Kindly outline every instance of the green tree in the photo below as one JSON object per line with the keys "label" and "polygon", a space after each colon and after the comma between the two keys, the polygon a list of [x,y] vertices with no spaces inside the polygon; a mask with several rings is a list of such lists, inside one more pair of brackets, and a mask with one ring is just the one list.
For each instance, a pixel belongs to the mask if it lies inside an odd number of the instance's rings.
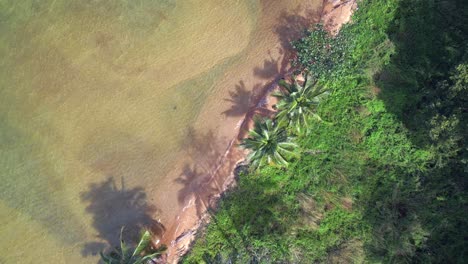
{"label": "green tree", "polygon": [[120,237],[120,249],[116,247],[115,249],[108,254],[100,253],[102,260],[107,264],[142,264],[162,254],[163,250],[164,252],[167,247],[163,246],[155,250],[151,245],[151,236],[149,232],[145,231],[141,237],[139,242],[135,249],[132,251],[130,247],[123,241],[122,234],[124,229],[122,227]]}
{"label": "green tree", "polygon": [[247,158],[251,165],[258,167],[267,164],[275,164],[281,166],[288,166],[288,160],[294,157],[298,157],[297,145],[291,141],[288,137],[284,129],[276,124],[274,124],[272,120],[268,119],[264,121],[255,118],[254,128],[249,133],[249,137],[243,140],[240,146],[247,149],[250,149],[251,151]]}
{"label": "green tree", "polygon": [[316,114],[316,110],[319,103],[326,91],[321,87],[316,84],[316,80],[312,78],[308,73],[302,85],[298,83],[296,76],[293,77],[291,84],[282,79],[279,83],[283,89],[281,91],[271,94],[279,99],[279,103],[277,104],[278,112],[276,118],[280,124],[287,124],[295,129],[299,133],[307,129],[309,117],[313,117],[321,121],[321,118]]}

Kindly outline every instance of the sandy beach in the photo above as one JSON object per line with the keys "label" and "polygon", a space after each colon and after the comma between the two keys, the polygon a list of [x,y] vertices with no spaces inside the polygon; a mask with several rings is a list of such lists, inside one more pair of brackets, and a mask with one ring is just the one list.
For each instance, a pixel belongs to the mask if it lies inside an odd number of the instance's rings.
{"label": "sandy beach", "polygon": [[[234,168],[245,159],[246,152],[237,147],[239,140],[247,136],[247,132],[252,126],[252,119],[254,115],[270,116],[274,114],[272,106],[276,103],[270,93],[277,88],[277,81],[290,75],[290,61],[293,55],[289,41],[299,38],[303,29],[322,20],[329,32],[337,32],[342,24],[348,21],[354,7],[354,1],[341,2],[333,1],[318,3],[311,1],[301,1],[294,9],[288,8],[294,5],[269,7],[266,1],[262,1],[262,20],[260,24],[262,34],[253,37],[249,51],[248,59],[227,74],[218,85],[218,95],[213,98],[225,98],[223,104],[207,103],[190,135],[188,142],[186,157],[177,167],[185,169],[176,172],[167,179],[172,179],[178,175],[176,182],[182,185],[182,189],[173,192],[174,199],[163,199],[177,201],[179,203],[170,205],[178,208],[173,219],[166,219],[172,224],[167,226],[159,242],[168,245],[167,262],[174,263],[188,250],[198,231],[209,222],[208,208],[215,208],[217,202],[223,193],[235,183]],[[212,113],[222,113],[216,117]]]}

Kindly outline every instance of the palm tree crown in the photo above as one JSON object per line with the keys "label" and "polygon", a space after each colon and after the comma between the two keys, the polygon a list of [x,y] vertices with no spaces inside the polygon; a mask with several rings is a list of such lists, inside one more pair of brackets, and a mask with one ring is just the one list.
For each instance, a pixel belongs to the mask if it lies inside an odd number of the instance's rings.
{"label": "palm tree crown", "polygon": [[293,77],[293,82],[290,84],[283,80],[278,83],[284,90],[271,94],[279,99],[277,106],[278,110],[277,118],[278,122],[293,125],[298,132],[302,132],[300,131],[308,126],[307,120],[309,116],[315,117],[316,119],[321,120],[321,119],[315,112],[322,95],[326,92],[326,91],[316,84],[315,80],[306,75],[303,85],[298,84],[296,77]]}
{"label": "palm tree crown", "polygon": [[275,164],[281,166],[287,166],[290,158],[299,156],[296,151],[297,145],[291,141],[287,136],[286,131],[280,127],[274,124],[272,120],[268,119],[264,121],[257,119],[255,121],[254,128],[249,133],[249,137],[242,140],[241,146],[252,151],[247,157],[250,163],[255,167],[261,166],[266,163],[271,164]]}
{"label": "palm tree crown", "polygon": [[127,246],[122,237],[123,230],[124,228],[122,226],[120,237],[120,249],[116,248],[108,254],[100,253],[103,261],[107,264],[142,264],[146,263],[150,260],[155,258],[160,255],[166,248],[164,245],[158,249],[151,248],[151,234],[147,231],[145,231],[136,247],[133,251]]}

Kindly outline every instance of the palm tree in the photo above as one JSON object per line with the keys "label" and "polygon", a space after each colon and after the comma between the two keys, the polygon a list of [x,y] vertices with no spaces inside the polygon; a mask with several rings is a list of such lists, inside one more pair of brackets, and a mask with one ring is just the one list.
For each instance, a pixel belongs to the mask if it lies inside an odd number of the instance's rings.
{"label": "palm tree", "polygon": [[279,81],[279,84],[284,90],[271,94],[279,99],[279,101],[277,105],[278,111],[276,118],[278,122],[291,125],[295,128],[297,132],[301,133],[302,129],[307,129],[308,125],[308,118],[313,117],[321,121],[323,120],[316,114],[316,109],[320,100],[326,91],[316,84],[316,81],[307,74],[302,85],[299,84],[295,76],[291,79],[294,81],[290,84],[283,80]]}
{"label": "palm tree", "polygon": [[136,248],[132,252],[128,246],[125,243],[122,237],[122,234],[124,229],[122,226],[120,237],[120,249],[116,248],[108,254],[100,253],[102,260],[107,264],[144,264],[158,256],[162,254],[162,253],[166,248],[164,245],[158,249],[155,249],[150,246],[151,242],[151,237],[150,233],[146,230],[141,237],[139,242]]}
{"label": "palm tree", "polygon": [[281,166],[288,166],[288,160],[293,157],[298,157],[297,149],[297,145],[291,141],[287,136],[286,131],[279,126],[275,125],[272,120],[268,119],[265,122],[259,119],[255,119],[254,128],[249,131],[249,137],[242,140],[240,146],[247,149],[250,149],[251,151],[247,158],[251,165],[255,167],[261,166],[266,163],[271,164],[275,164]]}

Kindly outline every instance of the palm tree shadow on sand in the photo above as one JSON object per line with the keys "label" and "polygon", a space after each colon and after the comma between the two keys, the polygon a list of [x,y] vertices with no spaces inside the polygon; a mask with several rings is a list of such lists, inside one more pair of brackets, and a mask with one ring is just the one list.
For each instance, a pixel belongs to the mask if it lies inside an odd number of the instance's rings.
{"label": "palm tree shadow on sand", "polygon": [[[290,69],[290,63],[294,58],[294,50],[291,43],[303,36],[308,28],[314,24],[319,22],[321,17],[321,10],[305,9],[299,8],[291,12],[283,11],[278,19],[278,23],[274,26],[273,30],[280,42],[279,52],[280,56],[276,58],[275,55],[268,51],[269,58],[264,60],[263,65],[254,68],[253,75],[262,80],[266,80],[266,83],[261,82],[251,86],[246,84],[244,80],[240,80],[235,86],[233,90],[229,92],[229,98],[224,99],[229,107],[222,114],[227,117],[238,117],[245,116],[247,121],[255,115],[266,116],[271,116],[275,113],[264,107],[266,103],[263,101],[267,92],[282,78],[287,74]],[[240,129],[239,138],[243,138],[248,133],[248,122],[242,122]]]}
{"label": "palm tree shadow on sand", "polygon": [[290,60],[294,58],[293,53],[294,49],[292,43],[305,35],[306,30],[321,20],[322,10],[303,10],[303,13],[300,8],[299,8],[290,13],[283,11],[278,19],[278,23],[274,30],[278,37],[280,41],[283,52],[290,55],[286,56],[284,60],[281,65],[281,69],[283,69]]}
{"label": "palm tree shadow on sand", "polygon": [[159,211],[154,205],[150,205],[147,201],[146,193],[142,187],[125,188],[123,178],[121,180],[121,186],[119,190],[113,177],[109,177],[105,182],[91,184],[88,191],[81,193],[81,201],[89,204],[86,208],[86,212],[92,214],[93,218],[93,227],[98,231],[97,241],[86,243],[81,252],[83,256],[95,255],[99,254],[99,252],[119,245],[119,237],[122,226],[125,226],[123,237],[127,243],[137,243],[143,229],[147,229],[154,235],[160,237],[165,229],[163,225],[154,219],[154,215]]}
{"label": "palm tree shadow on sand", "polygon": [[255,102],[255,95],[253,91],[255,91],[260,87],[255,87],[251,90],[247,89],[245,82],[241,80],[235,87],[235,91],[229,91],[229,98],[223,100],[231,104],[230,108],[224,111],[223,114],[226,116],[233,116],[235,117],[240,116],[244,116],[248,110],[252,107]]}
{"label": "palm tree shadow on sand", "polygon": [[230,174],[230,170],[234,165],[235,162],[229,156],[229,152],[225,156],[227,150],[222,144],[220,139],[211,131],[204,133],[197,133],[193,128],[189,129],[186,141],[183,147],[187,155],[191,159],[184,166],[179,177],[174,181],[182,186],[178,194],[178,200],[180,204],[191,204],[195,206],[198,217],[201,217],[206,210],[211,206],[210,201],[213,196],[217,195],[222,191],[225,177]]}

